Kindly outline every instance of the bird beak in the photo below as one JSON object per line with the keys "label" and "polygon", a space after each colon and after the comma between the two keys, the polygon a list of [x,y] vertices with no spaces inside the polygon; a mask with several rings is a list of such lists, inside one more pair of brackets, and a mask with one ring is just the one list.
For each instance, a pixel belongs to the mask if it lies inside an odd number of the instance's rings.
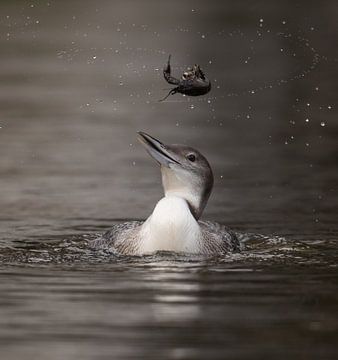
{"label": "bird beak", "polygon": [[143,132],[138,132],[138,139],[145,148],[149,155],[157,161],[161,165],[167,167],[171,164],[180,164],[175,158],[175,154],[171,151],[163,144],[158,140],[147,134]]}

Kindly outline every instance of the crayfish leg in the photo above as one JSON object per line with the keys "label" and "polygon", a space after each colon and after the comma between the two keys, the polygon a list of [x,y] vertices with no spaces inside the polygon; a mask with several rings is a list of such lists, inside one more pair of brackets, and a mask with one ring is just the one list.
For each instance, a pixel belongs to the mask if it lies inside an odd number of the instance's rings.
{"label": "crayfish leg", "polygon": [[159,102],[162,102],[166,100],[170,95],[175,95],[173,94],[177,93],[177,88],[172,88],[174,89],[171,89],[167,95],[162,99],[159,100]]}

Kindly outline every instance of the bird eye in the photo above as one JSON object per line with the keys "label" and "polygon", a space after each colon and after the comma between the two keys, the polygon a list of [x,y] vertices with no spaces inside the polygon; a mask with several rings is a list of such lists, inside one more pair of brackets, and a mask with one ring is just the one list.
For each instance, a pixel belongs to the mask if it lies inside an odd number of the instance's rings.
{"label": "bird eye", "polygon": [[193,162],[197,159],[196,158],[194,154],[189,154],[188,156],[187,154],[187,159],[192,162]]}

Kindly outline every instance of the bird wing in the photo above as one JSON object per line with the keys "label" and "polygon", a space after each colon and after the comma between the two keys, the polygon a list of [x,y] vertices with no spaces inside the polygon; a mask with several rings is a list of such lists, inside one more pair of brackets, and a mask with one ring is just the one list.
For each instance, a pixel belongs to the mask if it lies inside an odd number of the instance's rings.
{"label": "bird wing", "polygon": [[199,221],[203,236],[203,246],[205,246],[207,250],[213,253],[216,252],[232,252],[240,250],[240,244],[238,239],[235,233],[226,226],[216,222],[206,221]]}
{"label": "bird wing", "polygon": [[143,224],[143,221],[129,221],[131,222],[126,222],[115,224],[99,238],[94,240],[92,244],[94,248],[118,248],[130,242],[128,240],[132,237],[134,232]]}

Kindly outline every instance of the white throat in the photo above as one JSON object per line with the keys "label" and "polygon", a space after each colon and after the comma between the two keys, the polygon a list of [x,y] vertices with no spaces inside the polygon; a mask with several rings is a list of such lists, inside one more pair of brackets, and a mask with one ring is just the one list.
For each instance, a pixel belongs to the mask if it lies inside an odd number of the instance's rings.
{"label": "white throat", "polygon": [[198,213],[198,218],[203,210],[200,211],[201,207],[201,192],[202,194],[201,186],[199,182],[199,178],[195,178],[190,172],[177,168],[173,170],[162,166],[161,168],[163,188],[165,193],[165,197],[177,197],[186,200]]}
{"label": "white throat", "polygon": [[169,251],[195,253],[199,253],[199,246],[201,238],[201,231],[198,223],[192,215],[187,202],[182,198],[177,196],[167,195],[157,203],[153,212],[143,225],[140,233],[141,241],[139,251],[143,254],[162,250]]}

